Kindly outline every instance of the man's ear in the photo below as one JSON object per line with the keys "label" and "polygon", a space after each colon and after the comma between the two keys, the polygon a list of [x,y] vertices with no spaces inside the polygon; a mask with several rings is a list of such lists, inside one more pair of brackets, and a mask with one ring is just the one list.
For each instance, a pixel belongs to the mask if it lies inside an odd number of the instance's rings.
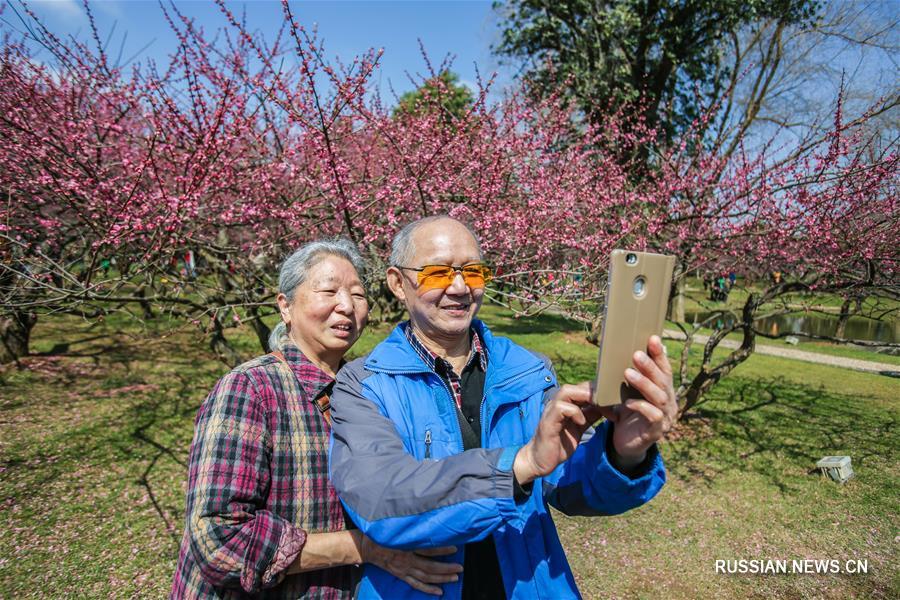
{"label": "man's ear", "polygon": [[389,288],[398,300],[405,303],[406,297],[405,291],[403,288],[403,277],[401,271],[395,267],[389,267],[386,274],[387,284]]}
{"label": "man's ear", "polygon": [[282,319],[285,323],[289,325],[291,320],[290,313],[290,304],[285,294],[279,293],[276,298],[276,301],[278,305],[280,314]]}

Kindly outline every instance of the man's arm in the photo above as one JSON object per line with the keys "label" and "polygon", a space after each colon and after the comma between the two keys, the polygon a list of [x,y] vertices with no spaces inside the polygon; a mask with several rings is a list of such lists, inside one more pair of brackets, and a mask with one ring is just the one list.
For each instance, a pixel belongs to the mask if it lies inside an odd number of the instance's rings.
{"label": "man's arm", "polygon": [[594,408],[608,418],[590,440],[579,447],[569,461],[559,466],[543,483],[544,493],[549,502],[567,514],[618,514],[647,502],[660,490],[665,481],[665,472],[656,444],[674,423],[677,413],[671,369],[659,336],[651,336],[648,345],[649,355],[642,352],[634,354],[634,369],[628,369],[624,375],[643,396],[642,400],[630,400],[621,406]]}
{"label": "man's arm", "polygon": [[592,438],[578,448],[571,458],[542,480],[542,489],[545,499],[555,508],[568,515],[594,516],[619,514],[646,503],[656,495],[665,483],[665,470],[656,446],[651,447],[643,463],[637,466],[637,473],[624,473],[611,462],[611,437],[613,426],[608,420],[598,425]]}
{"label": "man's arm", "polygon": [[519,447],[496,449],[476,449],[439,460],[419,462],[406,451],[393,423],[381,413],[376,403],[377,393],[363,384],[366,374],[360,361],[347,365],[340,371],[331,401],[333,430],[330,463],[331,478],[351,517],[365,534],[381,545],[403,549],[464,544],[482,539],[504,522],[519,522],[521,518],[513,497],[512,463]]}

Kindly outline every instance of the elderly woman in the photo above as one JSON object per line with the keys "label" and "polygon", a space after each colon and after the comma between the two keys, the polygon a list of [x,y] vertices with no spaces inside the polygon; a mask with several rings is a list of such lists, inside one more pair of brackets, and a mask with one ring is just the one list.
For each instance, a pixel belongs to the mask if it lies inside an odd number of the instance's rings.
{"label": "elderly woman", "polygon": [[453,547],[402,553],[377,546],[346,521],[340,501],[328,477],[327,453],[330,430],[328,399],[345,353],[355,343],[367,321],[368,305],[361,275],[365,270],[363,259],[349,240],[337,239],[309,243],[290,256],[281,268],[277,301],[283,323],[276,327],[269,342],[273,352],[239,366],[220,379],[199,410],[190,455],[186,521],[171,597],[176,598],[350,598],[357,582],[360,563],[371,562],[427,593],[441,594],[436,584],[455,581],[462,567],[426,557],[452,553]]}

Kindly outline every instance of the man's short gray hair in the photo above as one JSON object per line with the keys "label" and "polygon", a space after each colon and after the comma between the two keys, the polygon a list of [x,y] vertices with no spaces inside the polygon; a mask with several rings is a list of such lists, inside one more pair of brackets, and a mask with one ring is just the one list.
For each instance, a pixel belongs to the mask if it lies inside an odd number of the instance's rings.
{"label": "man's short gray hair", "polygon": [[[289,304],[293,302],[296,288],[304,283],[308,276],[310,270],[323,259],[329,256],[334,256],[345,259],[352,264],[359,276],[362,283],[366,285],[367,263],[353,242],[345,238],[337,237],[332,239],[315,240],[304,245],[290,255],[282,264],[279,275],[278,292],[283,294],[287,297]],[[280,349],[281,345],[280,339],[288,332],[285,323],[281,321],[272,331],[269,337],[269,346],[271,350]]]}
{"label": "man's short gray hair", "polygon": [[481,249],[479,240],[477,235],[470,225],[448,215],[436,215],[421,218],[406,225],[394,236],[392,243],[392,249],[389,261],[390,266],[398,267],[403,266],[409,266],[415,255],[415,248],[413,242],[413,235],[418,228],[433,222],[446,219],[454,221],[464,226],[472,235],[475,241],[479,256],[481,256]]}

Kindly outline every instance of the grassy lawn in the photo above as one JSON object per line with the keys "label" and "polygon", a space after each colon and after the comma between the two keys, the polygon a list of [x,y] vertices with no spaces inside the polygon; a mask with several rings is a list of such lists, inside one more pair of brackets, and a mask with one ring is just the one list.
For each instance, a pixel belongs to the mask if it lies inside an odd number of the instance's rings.
{"label": "grassy lawn", "polygon": [[[713,303],[708,300],[708,290],[704,290],[702,278],[688,277],[686,281],[686,300],[685,307],[687,311],[692,311],[706,309],[712,306],[718,308],[725,306],[730,308],[739,309],[746,300],[751,291],[759,293],[771,284],[767,281],[757,281],[749,284],[743,277],[738,277],[735,287],[729,295],[727,304]],[[784,297],[788,304],[799,306],[815,307],[827,312],[839,313],[844,299],[836,294],[826,294],[825,293],[796,293],[788,294]],[[884,309],[897,308],[897,302],[893,300],[866,298],[863,303],[863,312],[868,312],[874,308]]]}
{"label": "grassy lawn", "polygon": [[[669,483],[652,503],[623,516],[599,519],[555,517],[584,597],[658,598],[743,597],[890,598],[900,595],[897,555],[900,544],[898,430],[900,379],[756,355],[715,388],[706,402],[685,420],[662,450],[669,470]],[[35,336],[35,352],[46,352],[61,340],[73,342],[68,356],[35,356],[27,359],[28,370],[7,369],[0,376],[0,511],[7,531],[0,541],[0,597],[163,597],[169,589],[182,527],[185,467],[195,409],[224,369],[189,329],[140,337],[114,321],[88,326],[76,320],[39,323]],[[531,320],[513,319],[498,309],[486,308],[483,316],[495,331],[552,357],[562,380],[572,382],[592,377],[597,350],[584,342],[580,327],[551,314]],[[870,571],[863,575],[724,575],[714,573],[715,559],[867,559]],[[819,457],[840,453],[852,455],[856,479],[841,487],[810,472]],[[372,327],[353,351],[360,354],[382,339],[388,327]],[[239,344],[254,353],[254,337],[247,329]],[[678,357],[679,343],[667,342],[672,357]]]}
{"label": "grassy lawn", "polygon": [[[788,344],[784,338],[768,338],[757,335],[756,344],[788,348],[847,358],[900,365],[900,356],[894,356],[851,344],[837,344],[809,339],[801,337],[798,345]],[[710,302],[699,278],[688,278],[685,299],[685,309],[687,313],[717,310],[730,310],[739,315],[749,293],[748,289],[742,286],[741,280],[729,296],[727,303]],[[838,312],[843,300],[835,295],[811,295],[795,294],[788,297],[788,303],[798,307],[814,305],[818,310]],[[882,299],[877,300],[867,299],[862,307],[864,312],[880,312],[896,306],[896,303]],[[726,339],[740,342],[743,336],[739,332],[728,335]],[[678,330],[678,324],[667,321],[665,326],[669,329]],[[709,328],[701,328],[699,334],[710,335],[713,330]],[[690,331],[692,326],[689,322],[686,326]],[[752,291],[760,291],[755,286]]]}
{"label": "grassy lawn", "polygon": [[[859,360],[876,362],[894,365],[900,365],[900,357],[863,348],[864,347],[848,344],[838,344],[822,341],[800,338],[800,344],[790,344],[783,338],[767,338],[757,335],[756,340],[757,347],[761,345],[778,347]],[[744,337],[740,332],[728,334],[725,339],[740,343]],[[680,331],[679,327],[674,323],[666,320],[665,328],[674,331]],[[708,328],[700,328],[697,333],[708,336],[715,330]],[[693,326],[689,325],[685,328],[690,332]]]}

